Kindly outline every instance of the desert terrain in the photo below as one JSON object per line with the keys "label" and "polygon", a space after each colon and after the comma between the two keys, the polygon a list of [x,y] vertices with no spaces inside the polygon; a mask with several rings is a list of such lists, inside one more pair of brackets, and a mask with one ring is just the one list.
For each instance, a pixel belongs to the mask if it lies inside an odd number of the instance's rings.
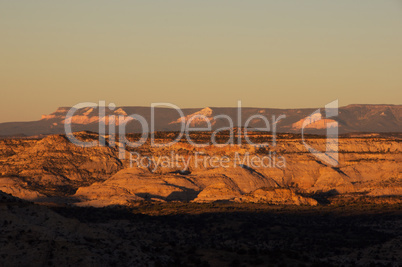
{"label": "desert terrain", "polygon": [[[299,135],[293,134],[279,134],[273,146],[271,134],[255,132],[249,135],[254,142],[265,140],[267,145],[250,145],[246,143],[234,145],[195,147],[182,138],[179,142],[169,146],[151,146],[148,142],[137,148],[124,147],[124,160],[118,153],[122,153],[117,141],[114,146],[79,147],[72,143],[63,135],[50,135],[43,138],[17,138],[0,140],[1,153],[0,186],[1,190],[20,198],[36,202],[59,202],[73,205],[88,206],[130,205],[139,201],[167,202],[172,201],[197,202],[227,201],[234,202],[263,202],[281,204],[310,205],[319,205],[316,196],[326,194],[349,197],[377,198],[387,196],[400,196],[402,192],[401,167],[401,134],[350,134],[341,136],[339,140],[339,165],[332,166],[313,155],[304,145]],[[310,135],[305,141],[311,146],[325,151],[326,140],[323,136]],[[168,143],[176,137],[176,133],[161,132],[156,135],[156,143]],[[89,142],[98,141],[99,135],[95,133],[82,132],[76,133],[76,137]],[[211,132],[193,133],[192,139],[199,143],[206,143],[211,137]],[[230,136],[223,132],[215,138],[223,144]],[[132,134],[128,137],[133,142],[139,139],[139,135]],[[217,163],[222,159],[226,161],[224,165]]]}
{"label": "desert terrain", "polygon": [[[276,136],[275,145],[271,133],[251,132],[250,139],[256,142],[264,140],[267,145],[250,145],[245,142],[239,145],[194,147],[183,138],[175,144],[167,147],[154,147],[148,142],[137,148],[125,147],[123,160],[120,156],[119,140],[103,135],[107,146],[81,147],[72,144],[64,134],[0,139],[0,182],[2,219],[1,226],[1,257],[4,265],[43,266],[301,266],[368,266],[397,266],[402,264],[401,229],[402,178],[401,173],[401,135],[397,133],[345,134],[339,138],[339,164],[335,167],[316,158],[303,144],[300,135],[283,133]],[[325,150],[326,137],[317,135],[308,135],[305,141],[316,149]],[[160,132],[155,134],[157,143],[168,143],[177,136],[177,132]],[[191,135],[192,140],[200,144],[210,141],[212,132],[198,132]],[[96,141],[100,138],[96,132],[75,132],[76,137],[82,141]],[[270,166],[255,166],[247,158],[262,157],[271,155]],[[228,132],[222,132],[215,138],[223,144],[229,137]],[[224,158],[227,166],[218,166],[208,159]],[[173,153],[182,157],[179,165],[170,164]],[[140,138],[140,134],[130,134],[126,138],[134,142]],[[138,166],[139,154],[146,166]],[[164,166],[159,158],[168,162]]]}

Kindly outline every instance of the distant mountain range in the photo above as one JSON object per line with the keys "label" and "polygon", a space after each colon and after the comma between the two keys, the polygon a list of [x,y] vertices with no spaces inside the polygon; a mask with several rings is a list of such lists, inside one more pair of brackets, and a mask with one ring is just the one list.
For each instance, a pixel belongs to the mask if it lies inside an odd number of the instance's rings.
{"label": "distant mountain range", "polygon": [[[300,133],[305,119],[310,120],[310,124],[306,128],[308,133],[324,133],[326,128],[331,126],[331,122],[337,121],[339,125],[339,133],[366,132],[402,132],[402,105],[360,105],[354,104],[339,108],[338,117],[325,118],[325,109],[321,108],[322,119],[317,122],[311,114],[318,108],[293,109],[250,108],[246,107],[241,109],[241,121],[240,126],[244,126],[250,117],[247,127],[265,127],[266,123],[261,119],[262,115],[268,119],[271,131],[275,124],[277,132]],[[201,109],[192,108],[182,109],[183,117],[175,109],[159,107],[155,108],[154,119],[154,131],[175,131],[180,130],[182,122],[188,123],[192,127],[207,127],[206,119],[210,122],[212,130],[224,127],[238,127],[238,108],[209,107]],[[48,115],[43,115],[39,121],[0,123],[0,136],[29,136],[53,134],[64,134],[64,123],[69,107],[62,107]],[[101,120],[108,126],[110,115],[120,115],[126,117],[135,114],[142,116],[148,123],[149,131],[151,127],[151,107],[127,106],[125,107],[118,107],[113,110],[106,108],[105,117],[99,115],[99,108],[85,108],[76,110],[72,119],[72,131],[89,131],[98,132],[98,125]],[[141,124],[136,120],[127,123],[125,132],[141,132]],[[287,116],[276,122],[275,120],[281,115]],[[232,119],[234,125],[230,125],[227,118]],[[216,115],[227,115],[218,117]]]}

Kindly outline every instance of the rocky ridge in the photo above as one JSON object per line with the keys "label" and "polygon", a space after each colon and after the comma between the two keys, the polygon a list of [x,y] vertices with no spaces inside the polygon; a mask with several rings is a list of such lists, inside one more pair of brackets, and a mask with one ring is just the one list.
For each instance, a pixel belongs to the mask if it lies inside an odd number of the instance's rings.
{"label": "rocky ridge", "polygon": [[[157,158],[169,157],[173,152],[191,159],[186,170],[171,166],[155,168],[131,165],[128,157],[124,160],[118,159],[118,149],[114,147],[78,147],[71,143],[61,134],[38,139],[0,139],[0,188],[9,193],[28,200],[39,201],[53,200],[58,197],[62,201],[83,206],[129,205],[139,201],[189,201],[196,202],[229,201],[280,203],[299,205],[317,205],[311,195],[331,192],[342,195],[353,194],[361,194],[367,196],[377,196],[400,195],[402,186],[401,167],[401,143],[398,137],[381,136],[377,135],[370,137],[344,137],[339,140],[339,165],[335,167],[325,164],[309,153],[299,138],[284,135],[279,138],[275,147],[261,147],[248,145],[216,147],[212,146],[196,149],[184,142],[180,142],[170,147],[151,147],[148,143],[135,151],[125,151],[125,153],[134,152]],[[194,160],[194,153],[198,153],[205,157],[227,157],[230,162],[235,162],[237,157],[248,156],[265,157],[269,152],[284,157],[285,167],[262,167],[252,168],[246,161],[235,166],[219,167],[205,166]],[[322,138],[312,137],[306,141],[317,149],[324,149],[326,140]],[[76,135],[83,140],[97,140],[98,134],[83,132]]]}
{"label": "rocky ridge", "polygon": [[[128,120],[128,115],[140,115],[147,121],[149,128],[152,122],[156,131],[175,131],[180,130],[182,122],[186,123],[191,120],[190,127],[205,127],[208,121],[213,129],[236,126],[245,127],[245,122],[252,116],[263,116],[269,120],[271,129],[275,125],[277,132],[285,132],[300,133],[305,120],[311,120],[311,115],[319,108],[291,109],[255,108],[243,107],[240,113],[240,125],[236,125],[239,119],[237,108],[228,108],[214,107],[181,109],[182,115],[175,109],[169,108],[156,107],[152,118],[151,107],[137,107],[128,106],[111,109],[106,107],[103,114],[95,107],[88,107],[76,110],[71,119],[73,131],[99,131],[99,122],[110,124],[109,117],[118,118],[119,115]],[[325,128],[331,126],[334,121],[338,122],[340,133],[367,132],[400,132],[402,125],[402,105],[350,105],[339,108],[337,117],[326,118],[325,109],[321,108],[313,117],[321,114],[323,120],[315,121],[306,127],[309,133],[325,134]],[[65,134],[64,124],[67,112],[72,108],[62,107],[48,115],[43,115],[39,121],[0,123],[0,136],[33,136],[43,134]],[[130,121],[126,126],[126,132],[142,132],[141,124]],[[266,127],[266,123],[257,117],[250,121],[249,127]],[[225,115],[233,121],[233,126],[224,118],[213,118],[218,115]],[[281,117],[279,121],[272,119]],[[119,120],[115,119],[117,126]]]}

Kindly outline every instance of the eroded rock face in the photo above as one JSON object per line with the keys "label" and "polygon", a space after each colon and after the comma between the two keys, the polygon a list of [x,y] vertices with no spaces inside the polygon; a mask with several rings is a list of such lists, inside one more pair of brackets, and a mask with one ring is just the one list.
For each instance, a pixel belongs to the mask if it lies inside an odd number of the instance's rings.
{"label": "eroded rock face", "polygon": [[318,204],[316,200],[308,197],[304,197],[297,193],[293,190],[284,188],[274,188],[272,189],[262,188],[256,190],[250,194],[248,194],[235,200],[241,202],[262,203],[266,203],[286,205],[303,205],[314,206]]}
{"label": "eroded rock face", "polygon": [[208,202],[224,200],[233,200],[237,197],[241,196],[241,193],[237,186],[229,183],[230,184],[223,182],[217,182],[219,183],[214,183],[210,185],[205,188],[198,194],[196,199],[194,199],[194,202]]}
{"label": "eroded rock face", "polygon": [[90,201],[102,199],[120,199],[120,202],[137,200],[140,198],[144,200],[171,201],[186,201],[207,202],[219,200],[228,200],[261,187],[273,187],[278,186],[276,182],[269,178],[254,174],[243,168],[240,167],[236,168],[222,168],[196,171],[188,175],[180,175],[168,173],[162,174],[151,173],[148,169],[134,168],[125,169],[117,173],[105,182],[95,183],[88,187],[83,187],[79,188],[74,196],[85,201]]}
{"label": "eroded rock face", "polygon": [[[31,190],[24,188],[24,186],[23,182],[15,178],[3,177],[1,178],[0,179],[0,191],[2,191],[6,193],[22,199],[33,201],[41,199],[47,197],[44,195],[39,193],[39,192]],[[25,186],[26,188],[26,183]]]}
{"label": "eroded rock face", "polygon": [[[152,147],[147,143],[137,150],[131,151],[157,159],[168,157],[173,153],[183,155],[185,159],[190,159],[186,170],[173,166],[130,167],[128,157],[124,160],[119,160],[117,147],[78,147],[68,141],[64,136],[55,135],[39,139],[6,139],[0,140],[0,183],[7,192],[26,199],[34,199],[49,196],[64,196],[80,201],[77,205],[105,206],[110,205],[126,205],[138,201],[183,201],[206,202],[222,200],[231,201],[262,202],[302,205],[316,205],[313,200],[301,197],[299,193],[314,194],[331,191],[340,194],[358,193],[370,196],[379,196],[400,195],[402,186],[401,167],[402,156],[401,151],[402,145],[398,136],[379,136],[346,137],[339,140],[339,165],[335,167],[322,162],[307,151],[300,138],[285,136],[277,140],[277,145],[261,148],[250,145],[196,148],[182,141],[170,147]],[[284,166],[254,167],[247,162],[243,162],[233,165],[239,155],[266,156],[269,150],[284,158]],[[195,153],[208,157],[227,157],[230,162],[227,167],[217,167],[205,165],[193,159]],[[321,151],[325,151],[326,139],[313,137],[306,141],[313,147]],[[77,133],[77,137],[87,140],[94,140],[98,138],[97,134]]]}
{"label": "eroded rock face", "polygon": [[[64,135],[52,135],[39,140],[13,139],[8,139],[0,140],[1,144],[0,161],[0,175],[4,177],[15,177],[24,182],[27,189],[37,191],[43,194],[54,195],[67,195],[76,190],[80,186],[109,178],[113,174],[123,168],[123,163],[117,158],[117,150],[114,148],[97,146],[88,148],[79,147],[73,144]],[[86,137],[82,135],[83,138],[88,138],[92,139],[95,136],[90,136]]]}
{"label": "eroded rock face", "polygon": [[[170,177],[164,178],[152,175],[147,169],[130,168],[120,171],[104,182],[95,183],[88,187],[83,187],[79,188],[74,196],[81,199],[85,202],[90,201],[103,200],[107,201],[110,200],[114,204],[118,203],[122,204],[126,204],[131,201],[142,200],[160,200],[173,199],[175,194],[179,195],[183,192],[182,185],[187,183],[188,188],[192,186],[189,182],[179,177]],[[182,197],[176,200],[185,200],[185,193]]]}

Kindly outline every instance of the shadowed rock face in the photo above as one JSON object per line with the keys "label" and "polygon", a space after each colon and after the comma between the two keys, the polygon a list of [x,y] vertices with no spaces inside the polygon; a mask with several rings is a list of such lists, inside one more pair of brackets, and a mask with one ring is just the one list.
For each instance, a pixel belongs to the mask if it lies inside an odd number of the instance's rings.
{"label": "shadowed rock face", "polygon": [[45,266],[49,265],[66,266],[111,266],[115,260],[110,251],[119,251],[119,259],[129,266],[142,266],[151,260],[151,255],[145,255],[141,250],[142,242],[137,239],[135,243],[128,239],[123,241],[120,237],[106,228],[98,227],[83,223],[75,219],[66,218],[44,206],[34,205],[11,196],[0,191],[1,232],[3,237],[0,242],[1,246],[2,264],[9,266]]}
{"label": "shadowed rock face", "polygon": [[[334,167],[320,161],[307,151],[299,137],[291,135],[279,136],[275,147],[261,148],[249,145],[216,147],[211,146],[196,149],[183,141],[169,147],[151,147],[148,143],[134,151],[155,158],[169,157],[173,152],[190,158],[188,168],[184,171],[177,167],[166,167],[149,168],[134,166],[130,167],[129,161],[118,159],[118,150],[112,146],[85,148],[76,146],[61,135],[48,136],[42,139],[0,139],[0,190],[28,200],[41,201],[73,202],[77,205],[86,206],[128,205],[137,201],[179,201],[208,202],[215,201],[264,202],[276,204],[314,205],[318,203],[310,196],[324,192],[335,192],[340,195],[357,194],[376,196],[401,195],[402,181],[401,173],[402,147],[400,136],[375,135],[365,135],[345,136],[339,140],[339,165]],[[284,158],[285,165],[281,167],[252,167],[247,163],[215,168],[195,161],[191,157],[196,152],[206,156],[225,156],[233,163],[238,155],[265,156],[269,151]],[[326,139],[312,136],[307,142],[316,149],[325,150]],[[98,135],[82,132],[75,135],[82,140],[96,140]]]}

